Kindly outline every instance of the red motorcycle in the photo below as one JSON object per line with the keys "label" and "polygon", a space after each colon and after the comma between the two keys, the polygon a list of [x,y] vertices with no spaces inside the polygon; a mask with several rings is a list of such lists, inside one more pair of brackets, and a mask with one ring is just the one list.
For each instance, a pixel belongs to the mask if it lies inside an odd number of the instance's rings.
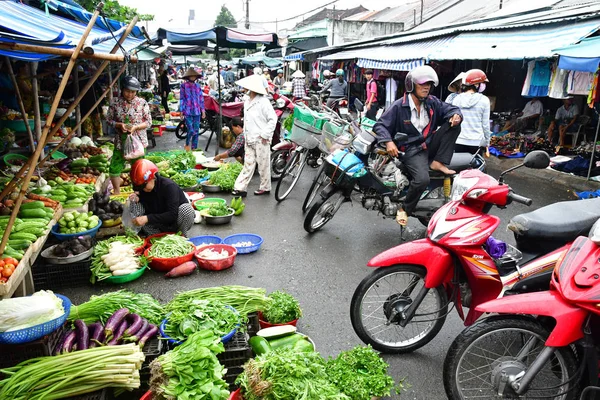
{"label": "red motorcycle", "polygon": [[[465,325],[472,325],[483,313],[475,307],[505,294],[547,290],[552,269],[570,242],[583,232],[588,232],[600,215],[600,199],[556,203],[513,218],[511,222],[517,238],[517,248],[507,245],[508,249],[503,255],[492,258],[494,241],[490,237],[500,223],[500,219],[488,213],[493,205],[503,208],[513,201],[530,205],[532,200],[516,194],[503,182],[505,174],[517,168],[502,172],[499,181],[476,169],[463,171],[454,181],[450,201],[436,212],[429,223],[426,238],[399,245],[376,256],[369,261],[368,266],[377,268],[358,285],[351,302],[351,317],[353,328],[362,341],[383,352],[394,353],[411,352],[423,346],[435,337],[442,327],[452,301]],[[541,151],[535,151],[528,154],[521,166],[540,169],[549,166],[549,156]],[[466,317],[462,307],[469,307]]]}
{"label": "red motorcycle", "polygon": [[284,121],[288,116],[290,112],[293,112],[295,106],[293,102],[285,96],[274,93],[273,96],[274,107],[278,120],[272,141],[271,166],[271,178],[274,180],[280,177],[291,155],[297,146],[296,144],[284,138],[282,126]]}
{"label": "red motorcycle", "polygon": [[577,398],[582,387],[581,399],[598,399],[598,351],[600,344],[600,222],[592,228],[591,239],[578,237],[567,251],[563,251],[553,272],[549,291],[509,296],[482,304],[477,307],[477,312],[500,314],[485,319],[463,331],[456,339],[448,351],[444,365],[444,386],[449,399],[467,399],[475,397],[489,399],[505,398],[516,399],[534,398],[567,400]]}

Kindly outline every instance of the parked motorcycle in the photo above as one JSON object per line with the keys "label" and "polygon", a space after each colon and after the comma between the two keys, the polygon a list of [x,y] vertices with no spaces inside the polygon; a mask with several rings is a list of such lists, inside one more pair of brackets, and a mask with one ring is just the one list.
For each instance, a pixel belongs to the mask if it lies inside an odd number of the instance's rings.
{"label": "parked motorcycle", "polygon": [[[344,155],[347,167],[341,167],[333,154],[326,158],[325,174],[329,179],[328,184],[322,191],[307,213],[304,222],[304,228],[308,233],[312,233],[320,229],[331,220],[344,202],[349,202],[354,191],[359,191],[361,204],[365,209],[378,211],[386,218],[395,218],[399,207],[405,198],[409,185],[408,172],[402,160],[404,154],[400,152],[399,158],[392,158],[382,147],[378,147],[374,150],[366,149],[360,152],[368,157],[361,157],[351,153]],[[425,226],[433,214],[449,200],[452,178],[442,173],[430,170],[430,184],[424,196],[417,205],[414,214]],[[455,153],[449,167],[457,172],[471,168],[478,168],[485,171],[486,161],[478,153],[474,156],[468,153]],[[399,132],[394,139],[400,144],[407,140],[407,135]],[[354,129],[358,130],[360,136],[354,143],[370,135],[361,130],[354,122]],[[360,164],[364,165],[365,175],[357,176],[354,171]],[[371,134],[370,141],[374,140]]]}
{"label": "parked motorcycle", "polygon": [[447,354],[444,365],[444,386],[449,399],[469,399],[476,395],[480,398],[500,398],[576,399],[582,387],[581,400],[599,399],[598,376],[598,351],[600,344],[600,311],[598,307],[600,296],[600,223],[596,223],[589,237],[578,237],[567,251],[563,251],[551,276],[551,283],[548,291],[509,296],[484,303],[477,307],[477,312],[498,314],[485,319],[463,331],[454,341]]}
{"label": "parked motorcycle", "polygon": [[[570,242],[583,232],[588,232],[600,214],[600,199],[556,203],[513,218],[511,223],[520,227],[515,234],[517,238],[517,249],[509,245],[506,253],[496,258],[491,257],[493,243],[490,237],[500,223],[500,218],[488,213],[493,206],[504,207],[514,201],[529,206],[533,201],[515,193],[503,182],[506,174],[521,166],[538,169],[546,168],[549,163],[549,156],[543,151],[533,151],[526,156],[523,164],[503,172],[498,181],[476,169],[464,171],[454,180],[451,200],[436,212],[428,225],[426,238],[399,245],[376,256],[369,261],[368,266],[377,268],[358,285],[351,302],[351,318],[354,330],[361,339],[380,351],[390,353],[407,353],[422,347],[435,337],[442,327],[451,301],[466,326],[473,324],[483,313],[476,306],[500,296],[505,292],[520,293],[547,289],[552,269]],[[463,307],[470,308],[466,318]]]}

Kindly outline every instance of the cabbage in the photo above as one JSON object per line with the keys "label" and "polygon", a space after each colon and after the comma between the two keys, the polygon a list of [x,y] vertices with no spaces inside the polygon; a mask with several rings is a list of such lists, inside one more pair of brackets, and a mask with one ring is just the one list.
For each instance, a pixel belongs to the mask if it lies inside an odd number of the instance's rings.
{"label": "cabbage", "polygon": [[54,295],[52,291],[39,291],[28,297],[21,297],[6,299],[0,301],[0,332],[12,331],[27,328],[50,321],[64,315],[65,311],[62,304],[62,300]]}
{"label": "cabbage", "polygon": [[81,136],[81,142],[83,145],[87,145],[91,143],[92,143],[92,139],[91,138],[87,136],[83,136],[82,138]]}
{"label": "cabbage", "polygon": [[79,146],[82,144],[82,140],[79,138],[75,137],[71,139],[70,144],[72,144],[78,147]]}

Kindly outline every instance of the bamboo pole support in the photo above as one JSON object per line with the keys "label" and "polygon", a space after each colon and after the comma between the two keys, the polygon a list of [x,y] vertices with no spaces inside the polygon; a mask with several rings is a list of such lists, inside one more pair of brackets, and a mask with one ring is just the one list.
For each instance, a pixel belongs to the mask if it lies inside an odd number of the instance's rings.
{"label": "bamboo pole support", "polygon": [[[0,43],[0,50],[22,51],[45,54],[50,54],[65,57],[71,57],[74,53],[74,49],[66,49],[18,43]],[[79,58],[86,59],[105,61],[123,62],[126,61],[124,56],[120,54],[106,53],[100,53],[88,54],[81,52]],[[131,56],[129,61],[133,63],[138,63],[138,56]]]}
{"label": "bamboo pole support", "polygon": [[[16,77],[13,70],[12,64],[7,55],[5,60],[7,65],[7,69],[11,80],[14,87],[17,100],[19,106],[29,139],[30,147],[31,152],[33,153],[36,146],[31,128],[29,125],[27,115],[22,98]],[[36,97],[33,101],[37,101]]]}
{"label": "bamboo pole support", "polygon": [[[107,88],[98,99],[92,108],[83,116],[81,120],[75,128],[76,128],[83,123],[99,105],[106,96],[112,91],[112,87],[118,82],[118,80],[125,70],[127,65],[125,63],[117,73]],[[52,155],[56,151],[70,139],[75,133],[75,129],[73,129],[66,137],[62,139],[60,143],[53,149],[49,153],[45,158],[40,161],[39,166],[41,167]]]}
{"label": "bamboo pole support", "polygon": [[[104,61],[99,67],[98,69],[81,91],[79,95],[67,109],[63,116],[59,120],[52,129],[47,137],[43,147],[45,147],[50,138],[57,132],[68,117],[68,116],[95,82],[109,64],[109,61]],[[30,158],[15,175],[11,181],[7,183],[4,189],[0,194],[0,200],[4,199],[8,193],[10,193],[16,186],[24,173],[30,166],[33,160]],[[124,33],[119,39],[117,44],[112,48],[111,53],[115,53],[119,49],[121,44],[134,28],[138,20],[137,15],[130,23]]]}
{"label": "bamboo pole support", "polygon": [[[40,140],[41,143],[45,144],[51,124],[53,120],[61,98],[68,81],[69,76],[72,71],[79,54],[103,7],[103,2],[99,3],[77,45],[73,51],[66,70],[58,89],[46,121]],[[22,183],[20,192],[15,204],[2,238],[0,245],[0,254],[4,253],[12,229],[17,215],[28,188],[29,183],[34,172],[33,163],[39,160],[44,145],[40,144],[36,148],[34,153],[30,159],[31,165]]]}
{"label": "bamboo pole support", "polygon": [[[76,97],[80,94],[79,75],[79,69],[78,71],[79,66],[77,63],[74,68],[72,73],[73,81],[74,96]],[[78,135],[81,136],[81,123],[80,125],[81,119],[81,107],[80,103],[75,107],[76,123],[78,128],[72,130],[76,130]]]}
{"label": "bamboo pole support", "polygon": [[[36,76],[38,64],[38,62],[30,62],[30,72],[32,83],[32,88],[34,100],[33,106],[34,106],[34,123],[35,136],[39,144],[40,143],[41,133],[41,116],[39,98],[39,92],[38,77]],[[44,153],[42,150],[42,157]]]}

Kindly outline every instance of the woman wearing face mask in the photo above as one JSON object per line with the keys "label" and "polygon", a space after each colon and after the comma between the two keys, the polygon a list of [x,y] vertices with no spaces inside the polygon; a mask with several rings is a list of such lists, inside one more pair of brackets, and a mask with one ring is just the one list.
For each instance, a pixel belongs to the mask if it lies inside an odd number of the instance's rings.
{"label": "woman wearing face mask", "polygon": [[463,121],[461,131],[456,142],[455,148],[455,152],[468,152],[474,155],[481,147],[485,147],[485,155],[489,158],[489,145],[491,133],[489,126],[490,114],[490,102],[488,98],[482,94],[488,81],[486,74],[481,70],[477,69],[473,69],[466,72],[463,78],[461,89],[462,93],[455,97],[452,101],[453,105],[459,107],[463,115]]}
{"label": "woman wearing face mask", "polygon": [[145,149],[148,145],[148,141],[146,131],[152,125],[152,120],[149,107],[146,101],[142,97],[137,97],[137,93],[141,88],[139,81],[134,76],[128,76],[122,79],[121,93],[121,97],[114,99],[110,106],[107,118],[107,123],[111,126],[115,128],[116,132],[114,144],[114,150],[109,169],[109,172],[114,190],[114,194],[119,194],[120,190],[121,180],[120,176],[125,166],[126,161],[123,152],[123,147],[128,135],[135,136],[142,144]]}
{"label": "woman wearing face mask", "polygon": [[133,223],[141,228],[142,234],[149,235],[166,232],[180,232],[186,236],[193,225],[195,213],[183,190],[173,181],[158,174],[158,167],[149,160],[142,159],[137,161],[133,164],[130,174],[133,185],[136,192],[130,196]]}

